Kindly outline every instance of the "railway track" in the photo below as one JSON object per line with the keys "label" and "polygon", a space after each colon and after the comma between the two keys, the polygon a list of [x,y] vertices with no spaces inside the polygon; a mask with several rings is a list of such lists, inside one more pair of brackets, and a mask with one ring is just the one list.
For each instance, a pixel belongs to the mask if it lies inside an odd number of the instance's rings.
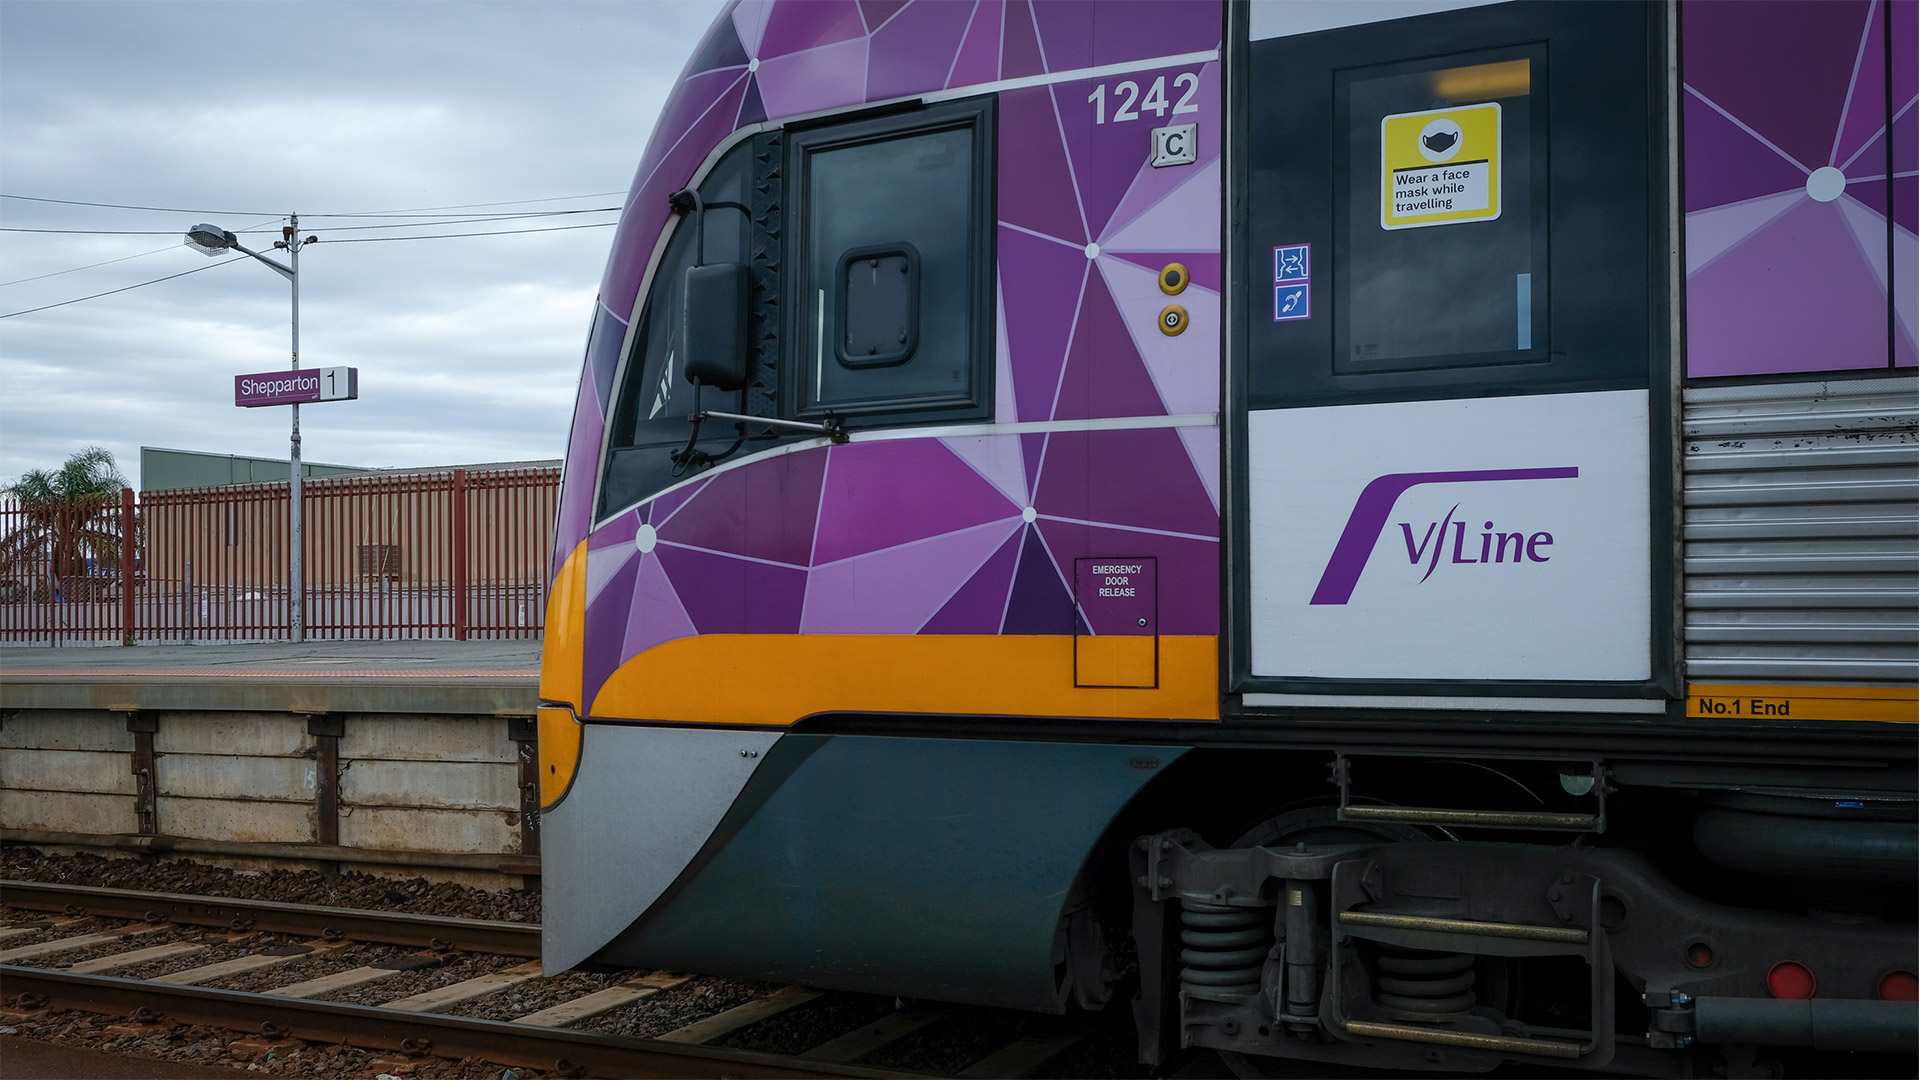
{"label": "railway track", "polygon": [[[412,1057],[474,1058],[571,1077],[1039,1076],[1090,1037],[1088,1025],[1059,1017],[986,1016],[984,1030],[949,1037],[931,1068],[917,1068],[899,1053],[914,1038],[981,1021],[981,1012],[912,1004],[875,1011],[876,1001],[793,986],[769,987],[741,1002],[644,1037],[590,1029],[614,1017],[636,1016],[644,1026],[648,1004],[695,980],[681,973],[631,971],[602,976],[598,987],[507,1020],[467,1015],[497,996],[540,987],[535,926],[235,899],[0,881],[0,899],[9,910],[0,929],[0,994],[15,1019],[52,1009],[121,1016],[152,1027],[204,1023],[271,1044],[339,1043]],[[399,975],[477,965],[485,971],[408,993],[370,999],[363,989]],[[781,1053],[753,1048],[755,1033],[784,1025]],[[267,979],[263,989],[222,988],[218,982]],[[360,1001],[315,1000],[353,990]],[[976,1048],[955,1056],[954,1043]]]}
{"label": "railway track", "polygon": [[64,885],[0,879],[0,891],[6,907],[35,911],[54,911],[151,922],[276,933],[313,935],[389,944],[447,948],[538,958],[541,928],[535,924],[440,917],[255,900]]}

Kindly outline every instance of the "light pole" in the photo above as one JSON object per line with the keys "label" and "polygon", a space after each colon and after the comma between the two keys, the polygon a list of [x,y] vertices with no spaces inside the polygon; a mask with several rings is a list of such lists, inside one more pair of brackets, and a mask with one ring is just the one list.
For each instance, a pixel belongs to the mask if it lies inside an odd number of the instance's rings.
{"label": "light pole", "polygon": [[[298,214],[293,214],[282,230],[283,240],[275,243],[274,248],[289,251],[291,265],[284,265],[242,246],[233,233],[210,224],[198,224],[186,233],[186,245],[209,256],[228,250],[238,251],[271,268],[290,282],[292,301],[291,339],[292,369],[299,370],[299,251],[305,244],[317,242],[317,237],[298,238]],[[298,403],[291,406],[290,467],[290,581],[289,616],[291,641],[304,642],[304,581],[302,551],[302,478],[300,416]]]}

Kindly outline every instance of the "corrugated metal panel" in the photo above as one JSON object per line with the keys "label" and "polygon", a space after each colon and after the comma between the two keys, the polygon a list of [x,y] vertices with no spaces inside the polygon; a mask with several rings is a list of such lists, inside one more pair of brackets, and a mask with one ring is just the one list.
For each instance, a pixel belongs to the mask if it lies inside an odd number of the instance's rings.
{"label": "corrugated metal panel", "polygon": [[1916,560],[1920,555],[1920,520],[1916,505],[1916,381],[1914,377],[1691,388],[1685,394],[1684,552],[1687,677],[1693,682],[1913,684],[1920,636],[1916,629]]}

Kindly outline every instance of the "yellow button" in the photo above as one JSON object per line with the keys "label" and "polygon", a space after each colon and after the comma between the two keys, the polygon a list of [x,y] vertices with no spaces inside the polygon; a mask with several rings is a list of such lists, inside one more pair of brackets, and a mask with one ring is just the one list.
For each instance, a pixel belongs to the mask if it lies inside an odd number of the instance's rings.
{"label": "yellow button", "polygon": [[1188,325],[1189,317],[1187,310],[1180,304],[1171,304],[1162,309],[1159,315],[1158,324],[1162,333],[1168,336],[1176,336],[1184,332]]}
{"label": "yellow button", "polygon": [[1159,275],[1159,285],[1164,294],[1176,295],[1182,292],[1188,286],[1189,276],[1187,269],[1182,263],[1176,262],[1164,266]]}

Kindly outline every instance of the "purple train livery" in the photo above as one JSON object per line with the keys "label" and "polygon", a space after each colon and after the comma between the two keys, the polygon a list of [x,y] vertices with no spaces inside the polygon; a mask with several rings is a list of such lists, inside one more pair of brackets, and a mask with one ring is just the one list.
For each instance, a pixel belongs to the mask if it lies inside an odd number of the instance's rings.
{"label": "purple train livery", "polygon": [[1564,2],[1460,0],[737,0],[696,46],[642,155],[594,309],[567,456],[538,716],[548,970],[599,960],[1032,1011],[1130,1010],[1147,1065],[1210,1047],[1246,1076],[1296,1063],[1447,1072],[1552,1066],[1640,1075],[1766,1075],[1911,1065],[1916,1042],[1915,0]]}

